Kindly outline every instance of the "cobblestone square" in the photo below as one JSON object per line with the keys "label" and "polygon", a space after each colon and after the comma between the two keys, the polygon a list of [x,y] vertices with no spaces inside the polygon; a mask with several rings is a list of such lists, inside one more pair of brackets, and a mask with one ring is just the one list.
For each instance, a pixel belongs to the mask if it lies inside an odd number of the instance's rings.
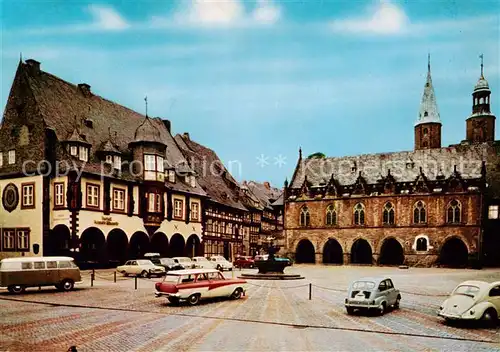
{"label": "cobblestone square", "polygon": [[[76,345],[79,351],[333,351],[489,351],[500,350],[500,330],[475,326],[445,325],[436,313],[440,304],[455,285],[467,279],[500,280],[500,270],[404,269],[386,267],[322,266],[296,265],[286,270],[290,273],[299,273],[305,276],[305,280],[289,281],[251,281],[246,296],[237,301],[227,300],[207,301],[193,308],[185,305],[173,306],[153,295],[155,279],[139,279],[137,291],[133,278],[117,277],[117,283],[113,282],[113,272],[109,270],[96,271],[96,280],[91,288],[89,271],[83,271],[84,282],[75,292],[62,293],[50,288],[32,289],[21,295],[11,295],[4,291],[0,293],[1,316],[0,321],[0,351],[66,351],[69,346]],[[348,285],[354,278],[388,274],[402,293],[401,310],[387,312],[384,316],[346,315],[343,303]],[[241,273],[237,271],[224,273],[227,277]],[[309,301],[309,284],[313,286]]]}

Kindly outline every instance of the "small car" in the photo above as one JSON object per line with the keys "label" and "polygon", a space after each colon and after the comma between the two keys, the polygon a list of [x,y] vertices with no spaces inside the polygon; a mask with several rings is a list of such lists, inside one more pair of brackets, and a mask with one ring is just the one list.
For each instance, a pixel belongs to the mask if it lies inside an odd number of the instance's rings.
{"label": "small car", "polygon": [[144,278],[154,276],[163,276],[166,272],[164,267],[153,264],[150,260],[143,259],[139,260],[128,260],[124,265],[116,267],[116,271],[121,273],[125,276],[134,275],[144,277]]}
{"label": "small car", "polygon": [[209,258],[209,259],[215,267],[218,270],[222,271],[227,270],[232,271],[233,267],[233,264],[227,260],[222,256],[213,256]]}
{"label": "small car", "polygon": [[449,298],[444,301],[440,307],[438,315],[442,317],[447,321],[458,320],[481,320],[489,324],[494,325],[498,323],[498,319],[500,315],[500,281],[491,283],[480,281],[465,281],[458,285],[452,292]]}
{"label": "small car", "polygon": [[395,309],[399,309],[401,297],[400,291],[395,288],[391,279],[387,277],[367,277],[355,281],[350,285],[345,303],[347,314],[353,314],[356,309],[364,310],[368,311],[372,310],[376,311],[382,316],[390,306]]}
{"label": "small car", "polygon": [[214,264],[207,259],[207,258],[200,256],[195,256],[197,257],[193,257],[192,260],[197,268],[213,269],[215,268]]}
{"label": "small car", "polygon": [[213,269],[192,269],[188,270],[180,270],[167,273],[163,281],[155,283],[155,294],[156,298],[165,297],[173,304],[177,304],[181,301],[186,301],[191,305],[197,305],[203,299],[221,297],[229,297],[234,299],[238,299],[245,294],[247,288],[247,284],[246,280],[238,279],[226,279],[220,271]]}
{"label": "small car", "polygon": [[184,268],[179,264],[175,262],[172,258],[162,258],[154,257],[150,259],[153,263],[153,264],[164,267],[166,271],[176,270],[180,270]]}
{"label": "small car", "polygon": [[0,261],[0,287],[6,287],[10,293],[14,293],[18,294],[24,292],[26,288],[32,287],[51,286],[55,286],[58,290],[65,291],[73,290],[75,283],[82,283],[81,275],[79,267],[74,263],[74,259],[70,257],[65,257],[47,256],[45,257],[27,257],[7,258]]}
{"label": "small car", "polygon": [[[274,257],[275,261],[282,261],[286,262],[286,266],[290,266],[292,265],[292,261],[288,258],[278,256],[280,255],[275,255]],[[254,260],[257,261],[264,261],[268,260],[269,256],[268,254],[263,254],[265,255],[256,255]]]}
{"label": "small car", "polygon": [[188,257],[173,257],[174,262],[178,264],[184,269],[192,269],[196,268],[196,264]]}
{"label": "small car", "polygon": [[234,267],[245,268],[254,268],[255,265],[254,260],[251,256],[243,256],[239,255],[241,256],[237,256],[234,261],[233,264]]}

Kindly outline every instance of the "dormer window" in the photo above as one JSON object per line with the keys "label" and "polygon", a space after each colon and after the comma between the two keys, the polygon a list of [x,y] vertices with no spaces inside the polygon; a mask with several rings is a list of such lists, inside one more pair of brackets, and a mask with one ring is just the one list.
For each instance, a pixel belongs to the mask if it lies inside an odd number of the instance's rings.
{"label": "dormer window", "polygon": [[76,146],[70,146],[70,155],[73,156],[77,156],[78,154],[78,147]]}
{"label": "dormer window", "polygon": [[121,170],[121,157],[117,155],[116,154],[113,158],[114,164],[114,169],[119,170]]}
{"label": "dormer window", "polygon": [[87,147],[81,146],[79,148],[79,159],[82,161],[87,162],[88,160],[88,153],[89,151]]}
{"label": "dormer window", "polygon": [[[164,166],[164,158],[160,156],[156,155],[148,154],[144,154],[144,180],[163,180]],[[160,177],[159,174],[163,174]]]}
{"label": "dormer window", "polygon": [[196,183],[195,176],[191,176],[190,181],[190,183],[191,187],[195,187]]}
{"label": "dormer window", "polygon": [[173,170],[169,170],[168,173],[168,178],[169,182],[174,183],[175,183],[175,171]]}

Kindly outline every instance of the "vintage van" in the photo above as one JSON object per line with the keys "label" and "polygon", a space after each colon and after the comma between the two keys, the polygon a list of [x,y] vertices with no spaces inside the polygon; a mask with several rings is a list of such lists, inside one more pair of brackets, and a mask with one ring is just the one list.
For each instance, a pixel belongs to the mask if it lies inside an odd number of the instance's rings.
{"label": "vintage van", "polygon": [[81,283],[81,275],[78,266],[74,263],[74,259],[70,257],[57,257],[25,257],[7,258],[0,261],[0,288],[7,288],[10,293],[22,293],[27,287],[54,286],[58,289],[64,291],[71,291],[74,287],[74,283]]}

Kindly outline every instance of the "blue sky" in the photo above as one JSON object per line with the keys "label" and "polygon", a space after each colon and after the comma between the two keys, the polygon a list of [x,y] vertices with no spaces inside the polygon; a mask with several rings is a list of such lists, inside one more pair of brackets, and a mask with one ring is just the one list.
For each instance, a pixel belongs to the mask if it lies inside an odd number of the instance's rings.
{"label": "blue sky", "polygon": [[[233,172],[238,179],[252,179],[281,185],[286,177],[291,178],[300,146],[305,156],[318,151],[333,156],[413,149],[413,125],[416,119],[425,81],[427,53],[431,53],[433,79],[443,126],[443,146],[465,139],[465,119],[471,111],[471,93],[480,73],[479,54],[485,54],[485,74],[492,90],[493,113],[499,114],[500,82],[500,6],[498,1],[379,1],[218,0],[160,1],[15,1],[3,0],[2,4],[1,101],[3,111],[20,54],[42,62],[42,69],[74,83],[86,82],[91,85],[93,92],[144,113],[144,96],[148,96],[150,115],[171,119],[174,134],[188,131],[193,139],[215,150],[225,162],[236,160],[241,162],[241,173]],[[257,158],[262,154],[269,164],[259,167]],[[286,164],[275,164],[280,155]]]}

